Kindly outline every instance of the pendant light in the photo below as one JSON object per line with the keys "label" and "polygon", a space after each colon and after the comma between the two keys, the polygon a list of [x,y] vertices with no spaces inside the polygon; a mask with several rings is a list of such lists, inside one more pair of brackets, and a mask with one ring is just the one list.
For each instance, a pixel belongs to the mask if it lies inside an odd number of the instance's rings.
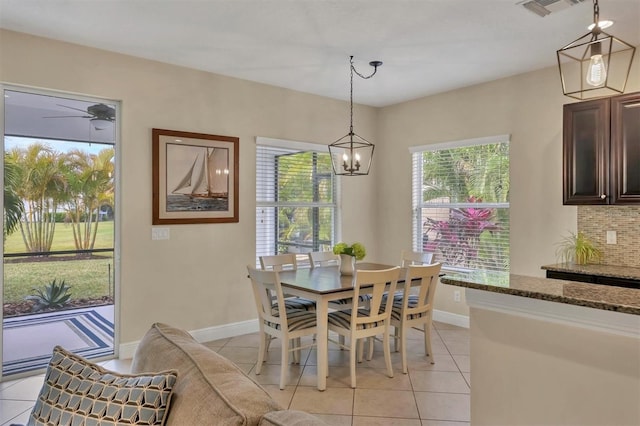
{"label": "pendant light", "polygon": [[557,51],[557,58],[564,95],[580,100],[624,93],[635,51],[635,47],[603,31],[603,26],[599,20],[599,9],[598,0],[594,0],[593,24],[590,32],[575,40]]}
{"label": "pendant light", "polygon": [[349,133],[338,140],[330,144],[329,148],[334,174],[347,176],[368,175],[374,150],[374,145],[353,132],[353,81],[354,73],[364,79],[368,79],[375,75],[378,67],[382,65],[382,61],[373,61],[368,64],[374,67],[374,71],[370,75],[365,76],[356,71],[353,62],[353,56],[350,57],[350,124]]}

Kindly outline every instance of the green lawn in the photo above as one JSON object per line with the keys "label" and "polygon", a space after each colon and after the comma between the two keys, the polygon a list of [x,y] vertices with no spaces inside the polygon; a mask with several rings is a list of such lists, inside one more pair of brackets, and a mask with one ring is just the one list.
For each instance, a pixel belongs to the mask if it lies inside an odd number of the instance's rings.
{"label": "green lawn", "polygon": [[[73,235],[71,224],[60,223],[56,223],[52,251],[65,250],[75,250]],[[114,248],[114,221],[99,222],[94,248]],[[13,234],[9,235],[5,241],[4,248],[5,253],[25,253],[25,245],[20,231],[16,230]]]}
{"label": "green lawn", "polygon": [[[4,303],[22,302],[26,296],[33,294],[33,288],[41,288],[55,279],[59,282],[63,280],[71,287],[70,292],[73,299],[91,299],[111,295],[113,291],[110,286],[113,282],[113,253],[99,253],[97,257],[75,260],[40,260],[15,262],[12,258],[6,258],[4,264]],[[75,250],[71,225],[57,222],[51,251]],[[106,221],[99,224],[94,248],[113,248],[114,243],[113,221]],[[25,253],[25,248],[20,230],[7,237],[5,244],[5,253]]]}
{"label": "green lawn", "polygon": [[[79,260],[42,261],[30,262],[4,263],[4,303],[22,302],[26,296],[33,294],[32,288],[40,288],[56,279],[58,283],[63,280],[71,287],[69,292],[72,299],[91,299],[112,294],[113,290],[110,290],[109,280],[113,281],[113,258],[96,258]],[[110,267],[111,277],[109,277],[109,268]]]}

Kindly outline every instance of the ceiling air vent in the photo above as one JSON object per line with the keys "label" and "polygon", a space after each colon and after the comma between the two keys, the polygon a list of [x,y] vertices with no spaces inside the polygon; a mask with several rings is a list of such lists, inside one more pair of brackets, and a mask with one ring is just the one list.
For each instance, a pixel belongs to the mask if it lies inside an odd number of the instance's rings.
{"label": "ceiling air vent", "polygon": [[582,3],[587,0],[525,0],[516,4],[521,5],[528,10],[542,17],[550,14],[567,8],[576,4]]}

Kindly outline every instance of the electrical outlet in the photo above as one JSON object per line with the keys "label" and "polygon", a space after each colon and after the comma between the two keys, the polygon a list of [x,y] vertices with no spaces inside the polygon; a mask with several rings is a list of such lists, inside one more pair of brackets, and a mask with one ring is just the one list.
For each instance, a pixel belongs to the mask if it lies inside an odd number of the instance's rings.
{"label": "electrical outlet", "polygon": [[151,239],[154,240],[169,240],[170,238],[170,232],[169,228],[164,228],[154,227],[153,229],[152,227]]}
{"label": "electrical outlet", "polygon": [[459,290],[455,290],[454,293],[454,301],[456,302],[460,302],[461,300],[461,292]]}
{"label": "electrical outlet", "polygon": [[606,231],[606,244],[617,244],[617,232],[615,231]]}

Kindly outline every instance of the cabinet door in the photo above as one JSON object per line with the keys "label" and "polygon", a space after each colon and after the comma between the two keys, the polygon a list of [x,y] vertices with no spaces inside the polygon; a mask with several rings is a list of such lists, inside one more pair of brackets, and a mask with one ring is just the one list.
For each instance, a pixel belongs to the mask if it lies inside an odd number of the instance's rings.
{"label": "cabinet door", "polygon": [[632,94],[617,96],[611,99],[611,124],[612,128],[611,135],[611,160],[612,198],[611,203],[620,204],[640,204],[640,93],[632,93]]}
{"label": "cabinet door", "polygon": [[572,205],[583,204],[609,204],[609,166],[610,106],[609,99],[599,99],[590,101],[564,105],[563,112],[563,147],[564,151],[563,174],[563,203]]}

